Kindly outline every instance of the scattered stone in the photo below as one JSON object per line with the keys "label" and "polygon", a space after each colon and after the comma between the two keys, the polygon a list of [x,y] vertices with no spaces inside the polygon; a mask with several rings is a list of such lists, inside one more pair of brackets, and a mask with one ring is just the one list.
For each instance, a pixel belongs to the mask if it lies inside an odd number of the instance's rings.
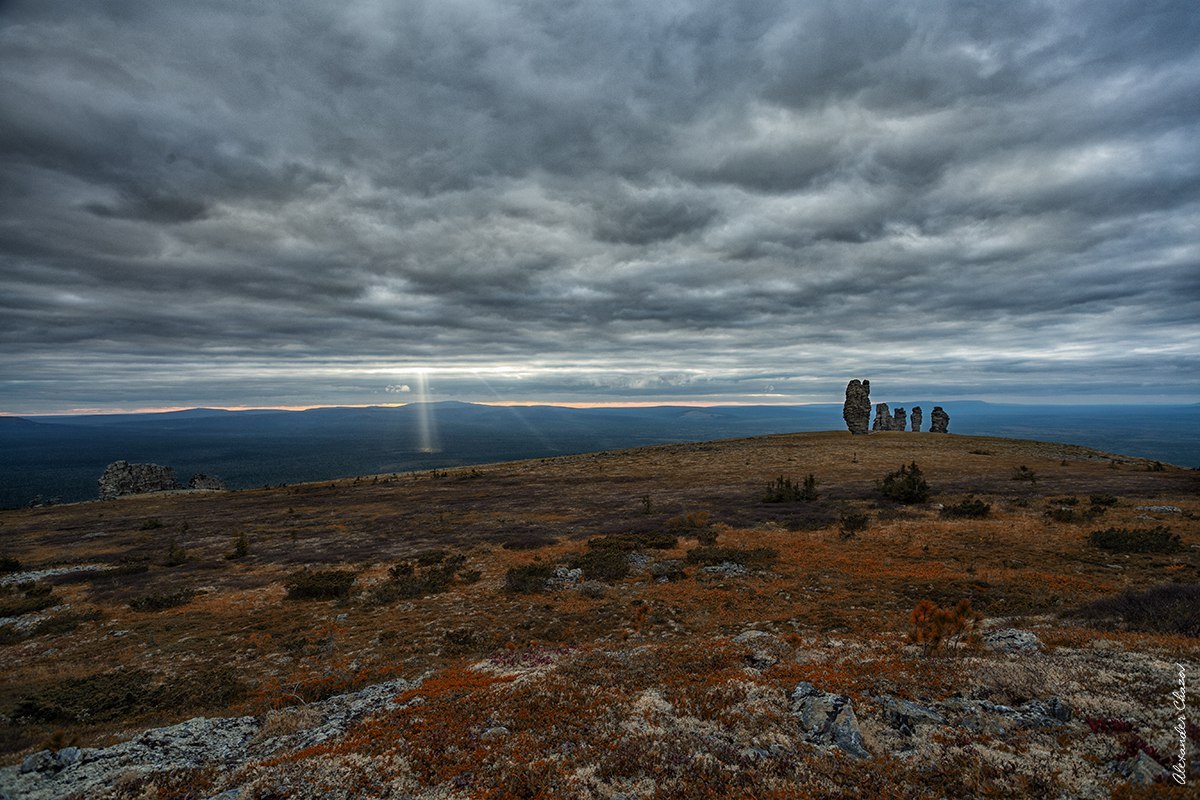
{"label": "scattered stone", "polygon": [[197,473],[191,477],[188,484],[188,488],[194,490],[218,490],[223,491],[227,489],[223,480],[219,477],[207,475],[203,473]]}
{"label": "scattered stone", "polygon": [[884,431],[891,430],[892,421],[893,419],[887,403],[879,403],[875,405],[875,417],[872,426],[872,431]]}
{"label": "scattered stone", "polygon": [[810,743],[836,746],[848,754],[858,758],[869,758],[870,754],[865,747],[852,704],[848,696],[821,691],[808,682],[801,682],[791,695],[791,709]]}
{"label": "scattered stone", "polygon": [[734,637],[731,641],[749,647],[751,652],[747,659],[750,665],[757,669],[767,669],[782,660],[790,650],[789,646],[780,638],[769,632],[751,629],[743,632]]}
{"label": "scattered stone", "polygon": [[565,566],[558,566],[547,580],[546,585],[547,589],[552,590],[560,590],[572,588],[581,583],[583,579],[583,570],[580,568],[569,568]]}
{"label": "scattered stone", "polygon": [[856,379],[851,381],[847,384],[843,412],[843,417],[849,431],[855,435],[864,435],[869,433],[870,416],[871,408],[869,396],[870,386],[869,380],[860,381]]}
{"label": "scattered stone", "polygon": [[935,406],[931,413],[931,421],[929,433],[947,433],[950,416],[939,406]]}
{"label": "scattered stone", "polygon": [[1042,644],[1039,638],[1031,632],[1013,628],[1003,628],[987,631],[982,636],[982,642],[989,650],[1006,653],[1029,654],[1039,652],[1042,648]]}
{"label": "scattered stone", "polygon": [[727,576],[742,576],[748,574],[749,571],[746,566],[735,562],[725,561],[718,564],[703,567],[702,571],[706,573]]}
{"label": "scattered stone", "polygon": [[1135,756],[1127,761],[1120,762],[1116,765],[1117,771],[1126,777],[1131,783],[1140,784],[1151,784],[1169,779],[1170,774],[1165,768],[1143,751],[1139,750]]}
{"label": "scattered stone", "polygon": [[1182,509],[1176,506],[1166,505],[1149,505],[1147,506],[1136,506],[1134,510],[1147,511],[1158,513],[1175,514],[1182,514]]}
{"label": "scattered stone", "polygon": [[911,428],[911,432],[920,432],[923,419],[923,412],[920,406],[914,406],[910,414]]}
{"label": "scattered stone", "polygon": [[887,697],[884,703],[884,714],[888,724],[906,736],[911,736],[915,731],[918,725],[922,723],[942,725],[946,724],[945,718],[934,709],[909,701],[897,698]]}
{"label": "scattered stone", "polygon": [[99,495],[101,499],[109,499],[124,495],[173,490],[180,488],[175,476],[174,468],[154,464],[131,464],[122,460],[109,464],[99,480]]}

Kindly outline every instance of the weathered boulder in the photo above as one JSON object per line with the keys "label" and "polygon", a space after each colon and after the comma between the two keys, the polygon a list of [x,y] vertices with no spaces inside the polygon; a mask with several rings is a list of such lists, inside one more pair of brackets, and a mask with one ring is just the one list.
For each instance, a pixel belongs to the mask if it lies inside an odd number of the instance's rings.
{"label": "weathered boulder", "polygon": [[1038,652],[1042,649],[1042,644],[1039,638],[1033,632],[1014,628],[1000,628],[987,631],[982,636],[982,643],[987,649],[997,652],[1023,654],[1030,654]]}
{"label": "weathered boulder", "polygon": [[176,479],[174,469],[156,464],[131,464],[122,460],[109,464],[99,480],[99,495],[102,500],[129,494],[135,494],[180,489]]}
{"label": "weathered boulder", "polygon": [[733,637],[732,641],[750,649],[746,659],[748,664],[757,669],[767,669],[780,661],[788,655],[791,649],[783,640],[769,632],[751,629],[743,632]]}
{"label": "weathered boulder", "polygon": [[893,413],[893,417],[891,430],[900,431],[904,431],[907,426],[907,417],[905,409],[899,406]]}
{"label": "weathered boulder", "polygon": [[950,417],[940,406],[935,406],[931,413],[931,423],[929,432],[936,433],[946,433],[948,428]]}
{"label": "weathered boulder", "polygon": [[869,397],[870,385],[869,380],[861,380],[850,380],[847,386],[843,414],[848,430],[855,435],[865,434],[869,433],[869,428],[871,407]]}
{"label": "weathered boulder", "polygon": [[889,697],[884,700],[884,715],[889,725],[905,736],[912,736],[918,726],[923,724],[946,725],[946,719],[933,708],[899,698]]}
{"label": "weathered boulder", "polygon": [[860,758],[867,758],[871,755],[866,749],[850,699],[845,695],[838,695],[817,689],[809,682],[800,682],[791,696],[791,710],[796,717],[809,742],[816,744],[835,745],[850,755]]}
{"label": "weathered boulder", "polygon": [[197,473],[192,476],[188,484],[188,489],[199,490],[224,490],[227,488],[223,480],[219,477],[207,475],[203,473]]}
{"label": "weathered boulder", "polygon": [[875,417],[872,426],[872,431],[884,431],[891,430],[892,421],[893,419],[887,403],[879,403],[875,405]]}
{"label": "weathered boulder", "polygon": [[914,406],[910,415],[911,425],[911,429],[914,433],[920,431],[923,419],[923,412],[920,406]]}

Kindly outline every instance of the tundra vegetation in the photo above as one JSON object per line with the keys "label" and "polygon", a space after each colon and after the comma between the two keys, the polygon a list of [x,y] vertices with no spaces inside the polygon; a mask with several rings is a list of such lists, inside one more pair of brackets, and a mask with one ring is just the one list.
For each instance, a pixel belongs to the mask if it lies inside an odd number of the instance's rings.
{"label": "tundra vegetation", "polygon": [[[1170,698],[1180,663],[1193,671],[1200,660],[1200,473],[1066,445],[968,436],[857,436],[842,431],[679,445],[221,493],[161,494],[0,513],[0,653],[7,673],[0,689],[0,791],[13,797],[206,798],[237,789],[241,798],[308,797],[519,798],[1137,796],[1162,790],[1179,743]],[[1183,729],[1191,759],[1200,730]]]}

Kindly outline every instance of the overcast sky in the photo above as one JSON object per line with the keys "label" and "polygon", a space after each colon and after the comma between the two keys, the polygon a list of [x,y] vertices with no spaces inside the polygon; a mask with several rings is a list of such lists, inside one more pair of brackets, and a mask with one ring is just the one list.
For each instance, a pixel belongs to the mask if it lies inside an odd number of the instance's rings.
{"label": "overcast sky", "polygon": [[0,0],[0,410],[9,413],[173,407],[393,403],[417,398],[557,402],[840,402],[848,378],[870,377],[876,398],[1200,401],[1200,10],[1194,0],[999,2],[432,0]]}

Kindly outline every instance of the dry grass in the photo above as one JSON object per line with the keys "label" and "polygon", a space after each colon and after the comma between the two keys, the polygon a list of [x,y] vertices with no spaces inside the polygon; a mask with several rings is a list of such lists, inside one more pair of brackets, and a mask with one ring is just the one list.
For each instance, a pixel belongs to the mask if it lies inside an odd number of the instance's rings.
{"label": "dry grass", "polygon": [[[972,673],[961,659],[905,651],[912,610],[923,599],[945,607],[965,601],[987,617],[1038,624],[1049,647],[1084,648],[1097,636],[1172,658],[1200,659],[1200,640],[1178,636],[1090,630],[1055,621],[1058,613],[1136,586],[1200,582],[1200,472],[1180,470],[1149,471],[1139,461],[1120,464],[1084,448],[992,438],[883,433],[853,438],[843,433],[817,433],[659,447],[494,465],[437,476],[424,473],[220,494],[151,496],[0,513],[5,554],[30,570],[92,563],[117,569],[44,578],[65,614],[89,611],[61,634],[32,632],[4,641],[0,714],[90,680],[144,669],[151,686],[197,678],[225,666],[247,691],[217,698],[174,694],[170,704],[143,703],[106,710],[107,719],[13,719],[3,729],[0,744],[10,763],[57,734],[95,745],[120,732],[217,710],[262,713],[396,675],[432,674],[423,706],[377,722],[406,743],[387,774],[362,771],[361,780],[402,780],[419,787],[450,780],[478,760],[474,788],[488,775],[496,797],[522,796],[524,789],[636,782],[636,754],[652,734],[631,732],[603,750],[600,733],[618,712],[636,715],[653,729],[655,696],[696,723],[676,731],[678,748],[698,747],[711,724],[754,740],[776,729],[762,702],[805,680],[865,703],[882,692],[910,697],[971,689]],[[533,594],[504,591],[510,568],[586,562],[589,538],[619,534],[609,558],[640,552],[653,561],[683,561],[687,579],[660,583],[637,561],[598,598],[572,589]],[[670,776],[678,790],[783,797],[818,796],[838,783],[841,767],[794,761],[775,776],[726,769],[739,758],[732,750],[707,766],[686,759]],[[1044,516],[1047,497],[1111,495],[1102,526],[1138,528],[1168,523],[1182,545],[1173,553],[1110,553],[1088,545],[1095,523],[1057,522]],[[436,548],[459,555],[475,581],[455,580],[440,592],[373,602],[393,566]],[[749,627],[772,631],[818,657],[786,661],[747,679],[744,651],[727,638]],[[570,656],[544,683],[475,674],[468,665],[489,656],[569,652]],[[872,773],[952,795],[966,785],[949,746],[939,772],[880,760]],[[304,569],[354,572],[354,587],[340,599],[287,600],[285,585]],[[932,489],[931,502],[900,508],[877,491],[881,477],[915,461]],[[736,551],[778,554],[749,561],[745,574],[704,573],[697,531]],[[820,474],[820,499],[806,503],[762,503],[763,488],[777,476]],[[369,727],[326,751],[303,754],[300,761],[375,750]],[[191,603],[150,613],[131,610],[131,600],[194,591]],[[596,766],[571,778],[544,759],[566,741],[578,750],[563,763]],[[511,734],[486,747],[475,739],[487,710]],[[938,512],[969,500],[991,505],[986,518],[958,518]],[[1168,520],[1142,521],[1136,506],[1170,504],[1185,510]],[[845,540],[837,523],[844,514],[867,513],[870,527]],[[252,546],[243,558],[228,561],[232,531],[244,532]],[[187,550],[188,560],[170,568],[163,561],[171,542]],[[268,724],[282,732],[302,722],[277,709]],[[1010,479],[1019,465],[1036,472],[1037,483]],[[1005,691],[1019,694],[1021,676],[1008,675]]]}

